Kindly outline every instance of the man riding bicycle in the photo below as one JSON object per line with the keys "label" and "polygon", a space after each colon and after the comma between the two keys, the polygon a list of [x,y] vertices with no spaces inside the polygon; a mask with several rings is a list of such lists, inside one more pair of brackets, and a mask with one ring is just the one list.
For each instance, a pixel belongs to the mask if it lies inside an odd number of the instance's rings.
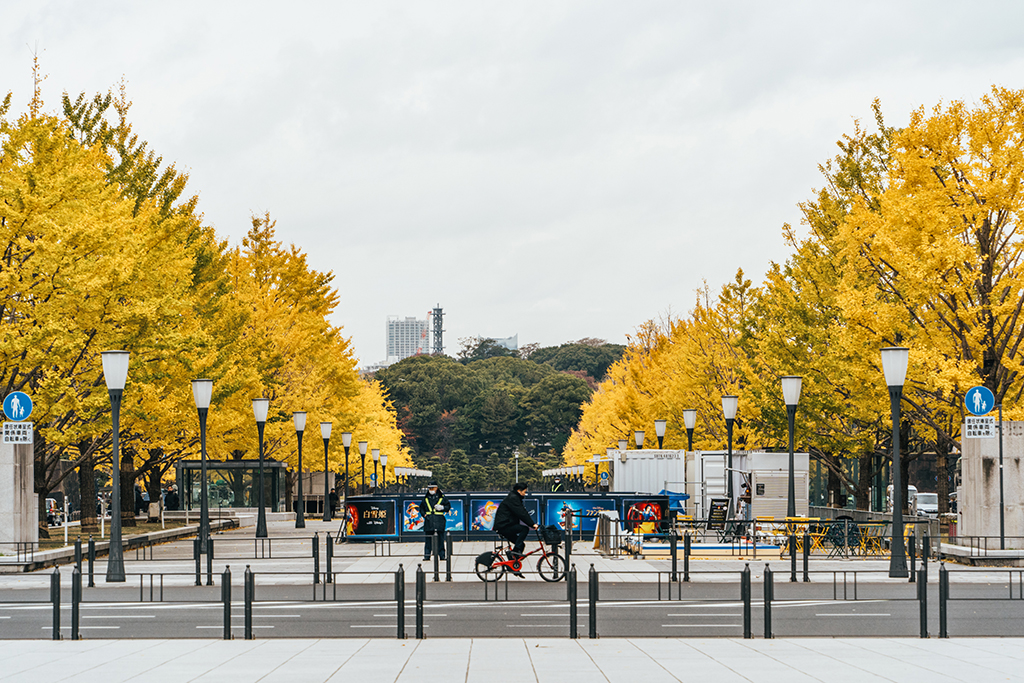
{"label": "man riding bicycle", "polygon": [[524,505],[523,500],[527,493],[528,486],[524,483],[516,483],[510,492],[500,504],[496,513],[493,528],[513,545],[513,556],[521,556],[525,548],[525,542],[530,530],[538,528]]}

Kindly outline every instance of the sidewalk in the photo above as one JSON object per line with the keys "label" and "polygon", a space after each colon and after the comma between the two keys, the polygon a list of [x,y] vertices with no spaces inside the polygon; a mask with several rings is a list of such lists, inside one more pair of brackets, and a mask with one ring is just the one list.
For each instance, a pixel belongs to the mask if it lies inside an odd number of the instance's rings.
{"label": "sidewalk", "polygon": [[506,638],[411,640],[332,639],[242,640],[0,641],[0,682],[102,682],[141,681],[148,683],[198,681],[317,683],[323,681],[359,681],[424,683],[493,681],[665,683],[689,681],[788,683],[821,682],[846,683],[1024,681],[1024,639],[796,639],[774,640],[703,639],[635,639],[563,640]]}

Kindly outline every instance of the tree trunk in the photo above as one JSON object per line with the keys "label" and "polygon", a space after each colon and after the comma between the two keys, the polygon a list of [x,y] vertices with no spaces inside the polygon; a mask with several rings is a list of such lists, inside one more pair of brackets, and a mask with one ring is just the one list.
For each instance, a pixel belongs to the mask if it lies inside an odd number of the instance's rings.
{"label": "tree trunk", "polygon": [[872,487],[872,463],[874,455],[870,452],[859,456],[859,471],[858,484],[856,490],[856,509],[861,510],[870,510],[870,503]]}
{"label": "tree trunk", "polygon": [[161,487],[162,477],[167,467],[158,465],[150,469],[145,478],[146,486],[150,502],[148,512],[147,523],[157,523],[160,521],[159,512],[162,508]]}
{"label": "tree trunk", "polygon": [[938,500],[938,510],[939,514],[944,514],[948,512],[949,492],[948,456],[950,448],[950,442],[940,434],[937,434],[936,447],[936,489]]}
{"label": "tree trunk", "polygon": [[845,490],[842,485],[841,480],[836,470],[837,460],[836,456],[826,456],[829,462],[827,469],[828,475],[827,487],[829,507],[845,507]]}
{"label": "tree trunk", "polygon": [[[95,473],[94,462],[91,457],[85,459],[79,467],[78,472],[81,502],[80,520],[82,534],[91,534],[99,532],[99,525],[97,519],[97,498],[95,484]],[[78,445],[80,453],[85,451],[92,442],[85,442]]]}

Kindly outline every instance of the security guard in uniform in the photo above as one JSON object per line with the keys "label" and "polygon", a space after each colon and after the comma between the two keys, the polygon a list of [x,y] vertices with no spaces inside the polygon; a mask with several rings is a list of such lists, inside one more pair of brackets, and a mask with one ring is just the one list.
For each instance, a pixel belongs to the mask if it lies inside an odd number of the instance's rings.
{"label": "security guard in uniform", "polygon": [[431,536],[435,535],[440,561],[445,559],[446,546],[445,542],[446,524],[446,513],[450,510],[450,505],[436,483],[432,481],[428,484],[427,493],[419,505],[419,511],[424,520],[425,543],[424,550],[424,560],[429,560],[431,549]]}
{"label": "security guard in uniform", "polygon": [[564,492],[565,490],[560,477],[556,476],[553,483],[551,487],[551,492],[554,493],[560,492]]}

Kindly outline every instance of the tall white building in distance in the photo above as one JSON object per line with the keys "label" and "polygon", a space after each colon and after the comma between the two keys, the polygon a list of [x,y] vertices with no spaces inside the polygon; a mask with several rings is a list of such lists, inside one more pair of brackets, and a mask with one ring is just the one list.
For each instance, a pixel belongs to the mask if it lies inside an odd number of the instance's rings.
{"label": "tall white building in distance", "polygon": [[386,341],[387,339],[386,364],[390,365],[403,359],[414,355],[431,353],[431,332],[429,319],[419,319],[411,317],[388,316],[387,320]]}

